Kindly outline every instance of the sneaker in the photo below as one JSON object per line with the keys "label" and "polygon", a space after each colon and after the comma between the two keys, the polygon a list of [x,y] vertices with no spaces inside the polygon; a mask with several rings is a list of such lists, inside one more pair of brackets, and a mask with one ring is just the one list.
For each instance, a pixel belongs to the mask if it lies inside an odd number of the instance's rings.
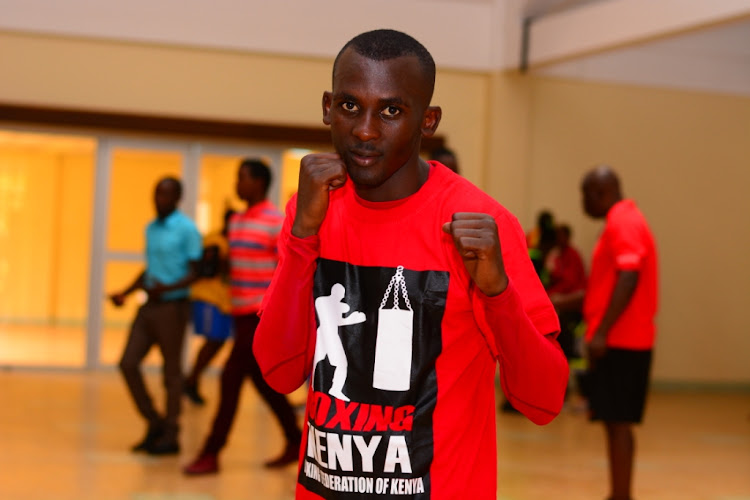
{"label": "sneaker", "polygon": [[219,470],[217,454],[203,453],[196,458],[193,462],[183,468],[183,474],[191,476],[210,474],[216,474]]}
{"label": "sneaker", "polygon": [[179,443],[173,439],[168,439],[164,437],[156,441],[146,450],[148,454],[153,455],[161,456],[162,455],[171,455],[178,454],[180,450]]}
{"label": "sneaker", "polygon": [[150,425],[144,438],[139,442],[132,446],[131,450],[134,452],[146,452],[162,437],[164,433],[164,429],[162,425]]}
{"label": "sneaker", "polygon": [[265,462],[264,465],[267,468],[280,468],[290,464],[296,464],[299,459],[299,452],[300,446],[299,444],[296,446],[288,445],[280,456],[274,459]]}
{"label": "sneaker", "polygon": [[199,393],[197,388],[197,384],[188,384],[186,383],[183,388],[183,392],[193,403],[197,405],[201,405],[201,406],[205,404],[205,400]]}

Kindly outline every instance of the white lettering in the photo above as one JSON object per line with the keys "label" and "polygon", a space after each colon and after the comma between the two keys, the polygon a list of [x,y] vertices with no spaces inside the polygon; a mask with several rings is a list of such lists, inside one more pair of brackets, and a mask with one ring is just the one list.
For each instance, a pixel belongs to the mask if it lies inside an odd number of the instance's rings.
{"label": "white lettering", "polygon": [[384,467],[384,472],[389,473],[393,473],[397,464],[401,466],[401,472],[406,473],[411,473],[412,471],[408,450],[405,437],[400,435],[392,436],[389,441]]}
{"label": "white lettering", "polygon": [[326,433],[315,428],[314,430],[315,434],[316,456],[315,457],[319,464],[324,464],[325,462],[323,458],[323,452],[326,451],[326,447],[324,443],[326,439]]}
{"label": "white lettering", "polygon": [[373,457],[378,445],[381,440],[381,436],[376,435],[372,437],[369,443],[366,443],[364,437],[360,436],[353,436],[354,443],[361,455],[362,461],[362,468],[363,472],[373,472]]}
{"label": "white lettering", "polygon": [[381,494],[384,493],[386,487],[384,483],[384,478],[378,477],[376,480],[376,488],[375,490],[377,494]]}
{"label": "white lettering", "polygon": [[367,477],[369,478],[359,477],[358,481],[359,483],[359,492],[371,493],[373,492],[374,482],[373,478]]}
{"label": "white lettering", "polygon": [[314,426],[308,426],[308,439],[307,452],[307,456],[316,460],[318,460],[317,453],[317,448],[315,445],[314,430]]}
{"label": "white lettering", "polygon": [[394,478],[391,483],[390,494],[395,495],[407,495],[417,493],[425,493],[424,484],[422,478],[414,478],[410,479]]}
{"label": "white lettering", "polygon": [[340,435],[328,432],[328,438],[327,442],[328,448],[328,469],[337,470],[337,460],[343,471],[353,471],[353,457],[351,444],[352,436],[348,434]]}

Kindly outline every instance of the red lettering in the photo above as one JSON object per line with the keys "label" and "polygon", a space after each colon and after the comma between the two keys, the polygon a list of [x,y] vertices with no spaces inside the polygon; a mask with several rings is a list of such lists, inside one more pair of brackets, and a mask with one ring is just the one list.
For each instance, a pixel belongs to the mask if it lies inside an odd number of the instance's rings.
{"label": "red lettering", "polygon": [[[413,427],[413,418],[416,406],[408,405],[396,408],[389,406],[373,405],[365,403],[347,402],[334,398],[322,392],[312,391],[308,397],[308,418],[319,428],[333,429],[337,427],[345,431],[385,431],[389,429],[395,431],[411,431]],[[335,410],[331,413],[332,401],[335,405]]]}
{"label": "red lettering", "polygon": [[362,431],[369,415],[369,409],[371,405],[364,403],[360,404],[360,405],[356,420],[353,426],[352,430],[357,431]]}
{"label": "red lettering", "polygon": [[393,421],[390,426],[391,429],[395,431],[411,431],[413,424],[413,413],[416,407],[412,406],[404,406],[396,409],[394,413]]}
{"label": "red lettering", "polygon": [[311,402],[309,413],[309,418],[314,421],[316,426],[321,427],[327,419],[331,404],[330,399],[326,394],[316,391],[312,393]]}
{"label": "red lettering", "polygon": [[335,399],[335,403],[336,409],[332,417],[325,426],[327,428],[332,429],[339,425],[342,430],[351,430],[351,424],[350,417],[360,404],[355,402],[347,403],[339,399]]}
{"label": "red lettering", "polygon": [[366,431],[370,431],[374,429],[378,431],[386,431],[393,418],[394,407],[389,406],[371,405],[369,418],[363,430]]}

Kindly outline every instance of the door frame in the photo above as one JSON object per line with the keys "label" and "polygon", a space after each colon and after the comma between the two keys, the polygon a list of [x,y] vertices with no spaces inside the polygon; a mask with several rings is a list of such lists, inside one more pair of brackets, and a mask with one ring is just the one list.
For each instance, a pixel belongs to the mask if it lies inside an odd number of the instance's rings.
{"label": "door frame", "polygon": [[107,250],[109,207],[108,203],[111,185],[112,161],[113,150],[121,148],[176,152],[182,155],[182,165],[181,176],[183,183],[183,196],[179,208],[194,220],[197,214],[201,161],[203,155],[210,154],[243,157],[267,157],[271,162],[274,180],[269,190],[269,198],[277,204],[280,194],[279,187],[282,155],[285,148],[265,146],[222,144],[189,140],[166,140],[143,137],[126,137],[110,135],[98,135],[97,140],[94,195],[94,207],[91,244],[91,259],[86,340],[85,369],[100,369],[101,334],[103,330],[104,286],[105,269],[108,262],[115,261],[143,262],[143,252],[116,252]]}

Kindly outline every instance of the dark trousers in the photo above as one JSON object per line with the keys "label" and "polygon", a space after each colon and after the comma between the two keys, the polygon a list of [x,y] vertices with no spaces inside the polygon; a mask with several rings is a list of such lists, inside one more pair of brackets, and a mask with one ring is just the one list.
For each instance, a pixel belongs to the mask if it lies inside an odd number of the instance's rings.
{"label": "dark trousers", "polygon": [[[183,345],[189,312],[187,301],[149,302],[140,307],[133,323],[119,366],[138,411],[148,422],[150,426],[159,426],[164,424],[168,436],[176,439],[177,435],[182,393],[182,371],[181,366]],[[159,348],[163,358],[163,381],[166,392],[166,414],[163,419],[154,407],[152,399],[147,389],[141,370],[141,362],[155,343]]]}
{"label": "dark trousers", "polygon": [[218,454],[225,444],[236,414],[242,384],[245,376],[249,376],[261,396],[271,409],[282,428],[288,445],[297,446],[301,440],[301,433],[293,409],[285,396],[273,390],[265,381],[252,350],[253,339],[260,318],[254,313],[249,315],[234,316],[235,327],[233,347],[222,371],[219,408],[213,422],[212,429],[203,448],[203,453]]}

